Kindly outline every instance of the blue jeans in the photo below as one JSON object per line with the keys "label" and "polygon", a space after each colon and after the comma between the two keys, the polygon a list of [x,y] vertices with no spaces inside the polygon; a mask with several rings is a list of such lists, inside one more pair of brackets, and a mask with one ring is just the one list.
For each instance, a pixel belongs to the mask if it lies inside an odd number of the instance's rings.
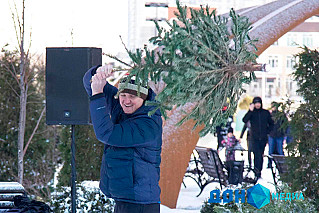
{"label": "blue jeans", "polygon": [[[274,138],[269,136],[268,139],[269,151],[269,155],[271,155],[275,153],[279,155],[284,155],[283,150],[283,143],[284,137],[274,137]],[[269,159],[268,163],[268,167],[270,167],[270,166],[272,162],[273,161]]]}

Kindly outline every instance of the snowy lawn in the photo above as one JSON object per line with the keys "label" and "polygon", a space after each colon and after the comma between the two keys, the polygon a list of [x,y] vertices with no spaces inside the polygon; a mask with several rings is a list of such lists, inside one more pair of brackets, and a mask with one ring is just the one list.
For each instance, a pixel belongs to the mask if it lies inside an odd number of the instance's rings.
{"label": "snowy lawn", "polygon": [[[182,183],[177,203],[176,209],[171,209],[161,204],[161,213],[199,213],[201,208],[205,201],[209,199],[211,191],[217,188],[220,189],[219,183],[215,182],[208,184],[200,196],[196,197],[200,190],[198,186],[193,179],[189,178],[184,178],[185,187]],[[265,157],[263,166],[264,166],[262,173],[262,178],[257,182],[269,189],[271,193],[275,191],[275,187],[273,184],[273,179],[272,175],[271,170],[266,168],[269,160]],[[205,137],[200,139],[197,145],[205,147],[216,148],[217,144],[215,136],[209,134]],[[98,189],[99,181],[86,181],[81,184],[87,189]],[[241,156],[241,153],[236,154],[236,159],[239,158],[239,160],[245,160],[245,164],[248,164],[247,152],[243,152],[243,156]],[[218,154],[223,162],[225,159],[225,150],[223,150]],[[244,140],[241,145],[245,148],[247,148],[246,142]],[[232,189],[239,188],[240,190],[241,185],[236,186],[232,186]],[[268,154],[268,145],[265,149],[265,154]],[[223,186],[223,191],[225,188]]]}
{"label": "snowy lawn", "polygon": [[[210,195],[210,191],[211,191],[217,188],[220,188],[219,183],[211,183],[207,185],[202,193],[199,197],[196,197],[200,190],[195,181],[190,178],[184,178],[184,182],[186,185],[186,189],[182,183],[177,203],[176,209],[171,209],[161,204],[161,213],[199,213],[201,208],[204,203],[204,201],[208,200]],[[271,193],[275,191],[275,187],[273,183],[273,177],[270,169],[267,168],[268,160],[265,156],[262,173],[262,178],[257,182],[269,189]],[[213,135],[209,134],[208,135],[200,139],[197,145],[200,146],[214,148],[216,149],[217,145],[216,139]],[[240,155],[235,157],[243,158],[247,166],[248,162],[247,152],[243,152],[243,156]],[[219,155],[222,161],[226,160],[225,159],[225,150],[222,150]],[[247,145],[245,141],[243,141],[242,144],[243,147],[247,148]],[[265,153],[263,154],[268,154],[268,144],[265,149]]]}

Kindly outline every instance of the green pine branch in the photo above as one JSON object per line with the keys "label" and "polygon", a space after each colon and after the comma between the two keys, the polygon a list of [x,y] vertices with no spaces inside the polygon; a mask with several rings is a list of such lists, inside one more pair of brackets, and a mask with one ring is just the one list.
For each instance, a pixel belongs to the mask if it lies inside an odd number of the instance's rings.
{"label": "green pine branch", "polygon": [[[190,9],[191,18],[187,17],[187,7],[182,7],[177,0],[178,13],[176,13],[177,20],[172,23],[166,22],[170,26],[169,30],[162,28],[155,22],[158,32],[157,36],[150,38],[151,43],[161,49],[161,51],[149,50],[146,45],[143,49],[138,49],[134,52],[127,50],[132,62],[130,73],[130,77],[135,76],[138,82],[144,83],[150,79],[156,83],[163,79],[166,85],[163,91],[158,94],[154,103],[146,103],[151,104],[161,111],[166,119],[166,110],[171,110],[173,106],[182,106],[190,102],[195,103],[194,107],[190,113],[186,113],[184,118],[178,123],[179,125],[193,118],[196,122],[194,128],[204,123],[205,127],[201,132],[202,136],[211,131],[235,112],[240,95],[244,92],[243,85],[254,79],[254,73],[256,61],[255,46],[256,40],[251,40],[248,34],[250,29],[252,28],[248,18],[239,16],[232,9],[229,14],[230,19],[216,15],[215,11],[209,12],[208,6],[199,10]],[[225,113],[222,108],[227,105],[228,107]]]}

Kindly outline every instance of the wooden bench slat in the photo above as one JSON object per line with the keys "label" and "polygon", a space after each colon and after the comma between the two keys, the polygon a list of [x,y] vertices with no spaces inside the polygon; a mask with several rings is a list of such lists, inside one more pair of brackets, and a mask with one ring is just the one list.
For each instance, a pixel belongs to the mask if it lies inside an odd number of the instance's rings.
{"label": "wooden bench slat", "polygon": [[227,184],[227,176],[225,173],[224,167],[216,151],[216,150],[211,149],[204,147],[196,147],[195,150],[197,152],[193,152],[193,157],[195,158],[189,162],[195,163],[196,167],[191,169],[189,167],[186,172],[185,177],[190,177],[196,181],[201,190],[199,194],[196,196],[199,196],[202,192],[206,185],[212,182],[219,182],[221,189],[223,185]]}
{"label": "wooden bench slat", "polygon": [[0,182],[0,213],[3,212],[5,212],[15,206],[13,201],[14,197],[19,195],[23,196],[25,193],[24,187],[19,183],[17,182]]}
{"label": "wooden bench slat", "polygon": [[4,194],[0,193],[0,201],[13,201],[13,199],[14,197],[19,195],[23,196],[23,193],[8,193]]}
{"label": "wooden bench slat", "polygon": [[24,188],[20,183],[16,182],[0,182],[0,193],[7,192],[5,193],[17,192],[21,192],[21,193],[25,192]]}
{"label": "wooden bench slat", "polygon": [[7,207],[12,208],[14,206],[14,202],[8,201],[0,201],[0,208],[4,209],[2,208],[9,208]]}

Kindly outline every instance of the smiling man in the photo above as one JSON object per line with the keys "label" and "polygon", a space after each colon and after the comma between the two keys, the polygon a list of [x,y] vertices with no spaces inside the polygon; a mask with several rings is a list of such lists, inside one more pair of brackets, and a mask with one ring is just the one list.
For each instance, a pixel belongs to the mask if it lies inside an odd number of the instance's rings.
{"label": "smiling man", "polygon": [[103,66],[101,67],[93,67],[86,73],[83,79],[84,86],[90,98],[90,110],[92,122],[97,139],[105,144],[101,168],[101,172],[100,189],[106,196],[115,200],[115,213],[155,213],[160,212],[160,189],[159,184],[161,155],[162,137],[162,118],[158,109],[152,116],[148,116],[148,112],[154,109],[155,107],[145,106],[145,100],[154,100],[155,94],[152,90],[145,87],[140,87],[138,93],[138,87],[133,80],[126,83],[124,79],[119,85],[119,90],[115,87],[107,83],[106,79],[113,74],[111,66]]}

